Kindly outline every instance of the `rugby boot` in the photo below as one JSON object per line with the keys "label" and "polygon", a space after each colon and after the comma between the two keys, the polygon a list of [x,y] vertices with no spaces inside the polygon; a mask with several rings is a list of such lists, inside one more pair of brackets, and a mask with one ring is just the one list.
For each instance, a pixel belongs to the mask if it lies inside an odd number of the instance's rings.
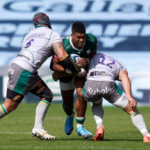
{"label": "rugby boot", "polygon": [[143,142],[146,143],[150,142],[150,134],[149,136],[143,135]]}
{"label": "rugby boot", "polygon": [[66,117],[65,126],[64,128],[65,132],[66,135],[70,135],[72,133],[73,129],[74,113],[73,111],[73,116],[71,117],[66,116],[68,117]]}
{"label": "rugby boot", "polygon": [[82,126],[80,127],[78,127],[76,131],[78,135],[83,137],[84,139],[88,139],[92,137],[92,133],[91,133]]}
{"label": "rugby boot", "polygon": [[104,135],[104,131],[103,126],[101,126],[97,129],[94,139],[96,141],[103,141]]}
{"label": "rugby boot", "polygon": [[56,137],[49,134],[48,133],[48,132],[42,129],[39,129],[33,128],[32,133],[31,131],[32,136],[38,137],[39,138],[43,140],[56,140]]}

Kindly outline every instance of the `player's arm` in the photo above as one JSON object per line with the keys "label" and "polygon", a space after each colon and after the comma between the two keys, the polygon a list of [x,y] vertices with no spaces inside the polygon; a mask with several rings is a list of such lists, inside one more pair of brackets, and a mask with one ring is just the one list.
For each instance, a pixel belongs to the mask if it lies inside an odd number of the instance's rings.
{"label": "player's arm", "polygon": [[66,73],[66,69],[61,65],[58,63],[60,62],[58,58],[54,55],[52,58],[50,65],[50,69],[54,71],[52,75],[53,79],[56,81],[61,78],[64,77],[70,76],[71,74],[72,73],[68,74],[70,73]]}
{"label": "player's arm", "polygon": [[128,72],[125,70],[121,70],[119,73],[119,80],[122,81],[122,84],[125,92],[130,103],[130,107],[136,107],[137,103],[136,100],[133,99],[131,92],[131,84],[130,80],[128,76]]}
{"label": "player's arm", "polygon": [[53,44],[53,50],[54,52],[57,56],[60,62],[60,64],[65,68],[63,69],[67,69],[71,70],[72,73],[78,74],[82,73],[80,68],[75,64],[71,58],[67,53],[64,48],[62,42],[57,42]]}

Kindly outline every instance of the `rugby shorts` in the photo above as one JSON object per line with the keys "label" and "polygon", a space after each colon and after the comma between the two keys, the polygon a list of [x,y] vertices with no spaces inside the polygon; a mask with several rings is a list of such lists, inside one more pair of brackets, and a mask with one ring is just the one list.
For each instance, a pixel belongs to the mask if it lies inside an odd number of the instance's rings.
{"label": "rugby shorts", "polygon": [[128,100],[126,94],[121,90],[120,89],[115,82],[105,81],[99,81],[87,80],[85,83],[85,84],[82,90],[84,97],[84,98],[86,101],[95,103],[101,99],[102,98],[106,99],[109,102],[115,106],[120,108],[123,109],[127,106],[128,102]]}
{"label": "rugby shorts", "polygon": [[40,80],[42,79],[39,77],[37,72],[33,73],[30,72],[24,69],[18,65],[14,63],[12,63],[9,69],[8,74],[9,79],[8,83],[7,88],[13,91],[22,95],[26,95],[30,90],[34,84]]}

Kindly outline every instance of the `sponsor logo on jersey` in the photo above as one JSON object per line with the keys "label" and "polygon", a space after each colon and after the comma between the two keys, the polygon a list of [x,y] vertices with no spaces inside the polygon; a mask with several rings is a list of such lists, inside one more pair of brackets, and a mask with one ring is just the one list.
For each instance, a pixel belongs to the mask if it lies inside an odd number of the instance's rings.
{"label": "sponsor logo on jersey", "polygon": [[106,87],[102,89],[97,89],[99,88],[93,89],[92,87],[88,87],[87,90],[91,95],[100,94],[105,94],[112,90],[111,88]]}

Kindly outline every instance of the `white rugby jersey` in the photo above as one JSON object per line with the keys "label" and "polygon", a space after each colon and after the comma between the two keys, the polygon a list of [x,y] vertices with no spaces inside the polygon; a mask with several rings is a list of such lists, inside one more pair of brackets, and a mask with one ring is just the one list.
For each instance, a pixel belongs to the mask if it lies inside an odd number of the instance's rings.
{"label": "white rugby jersey", "polygon": [[53,44],[57,42],[62,42],[62,40],[60,36],[57,32],[50,29],[42,25],[37,27],[36,28],[28,33],[25,37],[23,41],[22,48],[13,63],[15,63],[25,69],[31,72],[34,72],[38,70],[48,57],[52,56],[53,54]]}
{"label": "white rugby jersey", "polygon": [[126,68],[125,68],[117,61],[111,57],[103,54],[101,53],[97,53],[91,60],[89,65],[87,77],[86,76],[87,80],[105,81],[114,81],[118,78],[119,74],[120,71],[122,70],[126,70]]}

